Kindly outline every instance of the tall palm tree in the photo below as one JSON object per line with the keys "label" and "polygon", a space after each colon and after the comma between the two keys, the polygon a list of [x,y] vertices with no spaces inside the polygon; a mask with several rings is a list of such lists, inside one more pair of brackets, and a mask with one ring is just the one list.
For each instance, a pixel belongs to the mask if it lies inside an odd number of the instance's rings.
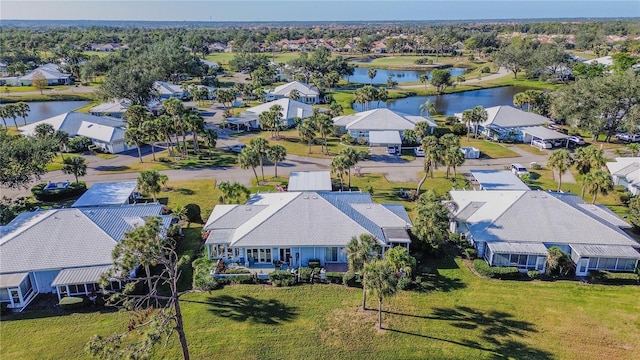
{"label": "tall palm tree", "polygon": [[370,85],[372,85],[372,82],[374,78],[375,78],[377,74],[377,70],[374,68],[369,68],[368,71],[367,75],[370,80]]}
{"label": "tall palm tree", "polygon": [[479,137],[478,136],[479,124],[480,124],[484,122],[488,119],[488,114],[484,107],[480,105],[477,105],[473,110],[473,117],[472,121],[474,122],[475,126],[475,138]]}
{"label": "tall palm tree", "polygon": [[270,118],[271,124],[274,130],[276,139],[280,138],[279,132],[281,127],[283,126],[282,122],[284,109],[279,105],[277,104],[270,107],[269,112],[271,114]]}
{"label": "tall palm tree", "polygon": [[[374,236],[370,234],[362,234],[358,237],[353,236],[344,249],[347,257],[348,266],[350,271],[360,274],[364,286],[364,279],[366,275],[363,272],[365,265],[377,258],[381,250],[381,248],[378,242]],[[366,311],[366,290],[363,285],[363,294],[362,309]]]}
{"label": "tall palm tree", "polygon": [[[608,172],[601,170],[597,170],[589,173],[585,175],[584,180],[584,186],[588,189],[589,193],[593,196],[592,204],[595,204],[597,197],[598,193],[605,195],[613,188],[613,184]],[[584,188],[582,196],[584,197]]]}
{"label": "tall palm tree", "polygon": [[[474,115],[473,110],[469,109],[462,111],[462,119],[461,119],[464,124],[467,125],[467,142],[470,139],[471,127],[474,121]],[[475,133],[475,128],[474,131]]]}
{"label": "tall palm tree", "polygon": [[456,168],[464,163],[464,155],[459,146],[452,146],[446,148],[444,152],[442,157],[444,162],[446,166],[446,178],[448,178],[450,173],[450,169],[453,169],[453,173],[454,179],[456,176]]}
{"label": "tall palm tree", "polygon": [[174,123],[172,119],[167,115],[161,115],[155,119],[158,127],[158,131],[161,133],[164,140],[171,156],[174,154],[173,143],[171,136],[175,131],[174,128]]}
{"label": "tall palm tree", "polygon": [[155,119],[149,118],[141,124],[141,130],[144,135],[144,141],[149,143],[151,146],[153,161],[156,162],[155,152],[155,148],[156,142],[161,140],[163,136],[161,132],[160,123]]}
{"label": "tall palm tree", "polygon": [[58,145],[59,151],[62,158],[64,161],[64,156],[63,152],[67,147],[70,141],[70,137],[68,133],[62,130],[57,130],[53,135],[53,136],[56,141]]}
{"label": "tall palm tree", "polygon": [[47,123],[39,123],[34,129],[34,133],[36,137],[40,139],[52,136],[55,134],[55,130],[53,126],[51,124]]}
{"label": "tall palm tree", "polygon": [[142,171],[137,179],[137,186],[142,192],[147,194],[151,193],[153,197],[153,201],[156,202],[157,200],[157,193],[161,191],[161,176],[159,172],[154,170],[149,170],[145,171]]}
{"label": "tall palm tree", "polygon": [[278,163],[285,160],[286,156],[286,149],[284,146],[280,145],[273,145],[268,149],[267,153],[267,157],[274,165],[274,172],[276,179],[278,176],[278,172],[277,174],[278,167]]}
{"label": "tall palm tree", "polygon": [[423,74],[419,76],[419,81],[424,84],[425,90],[426,92],[427,90],[427,85],[429,81],[429,78],[427,74]]}
{"label": "tall palm tree", "polygon": [[351,189],[351,176],[350,172],[351,168],[355,166],[358,162],[360,160],[360,156],[359,154],[355,149],[351,147],[348,147],[344,149],[338,153],[343,156],[345,160],[348,167],[348,188]]}
{"label": "tall palm tree", "polygon": [[185,111],[184,107],[182,103],[179,99],[175,98],[171,98],[163,102],[162,106],[166,114],[170,116],[173,122],[173,130],[176,135],[176,143],[180,149],[180,144],[178,136],[178,131],[183,132],[183,143],[184,147],[182,151],[186,154],[186,141],[184,141],[184,128],[183,124],[182,117]]}
{"label": "tall palm tree", "polygon": [[263,138],[258,137],[251,139],[249,146],[253,149],[258,159],[259,165],[261,169],[262,179],[264,183],[265,180],[264,171],[263,162],[264,164],[264,159],[267,155],[269,147],[268,141]]}
{"label": "tall palm tree", "polygon": [[333,156],[330,166],[331,172],[337,175],[340,181],[340,189],[343,190],[344,176],[347,171],[349,167],[348,160],[345,156],[341,155]]}
{"label": "tall palm tree", "polygon": [[437,114],[437,111],[435,105],[436,104],[429,100],[426,100],[422,105],[421,103],[419,108],[420,112],[420,115],[426,114],[427,119],[432,114]]}
{"label": "tall palm tree", "polygon": [[318,113],[315,119],[315,127],[320,134],[323,140],[322,146],[324,149],[326,154],[328,154],[327,140],[327,136],[333,131],[333,125],[334,127],[333,120],[327,115]]}
{"label": "tall palm tree", "polygon": [[431,128],[428,122],[426,121],[418,121],[415,126],[414,129],[417,139],[417,140],[421,140],[423,138],[427,136],[431,133]]}
{"label": "tall palm tree", "polygon": [[7,128],[6,118],[8,118],[9,117],[7,111],[6,105],[4,106],[0,106],[0,118],[1,118],[5,128]]}
{"label": "tall palm tree", "polygon": [[311,146],[315,138],[316,132],[315,124],[311,118],[307,118],[302,121],[298,126],[298,130],[299,136],[307,142],[308,146],[308,154],[311,154]]}
{"label": "tall palm tree", "polygon": [[145,139],[145,134],[143,128],[143,124],[150,119],[150,114],[144,106],[140,105],[132,105],[124,112],[123,117],[126,121],[125,138],[128,144],[137,146],[139,160],[142,164],[143,161],[141,153],[141,146]]}
{"label": "tall palm tree", "polygon": [[523,92],[522,92],[515,94],[513,97],[513,103],[514,105],[522,110],[524,106],[527,102],[527,95]]}
{"label": "tall palm tree", "polygon": [[378,298],[378,321],[377,328],[382,329],[382,310],[383,298],[395,294],[397,290],[397,279],[396,274],[389,261],[377,259],[365,265],[364,270],[363,288]]}
{"label": "tall palm tree", "polygon": [[192,132],[192,139],[195,153],[199,153],[198,136],[199,133],[204,131],[205,123],[203,118],[197,110],[193,110],[188,112],[184,115],[184,119],[185,125],[188,131]]}
{"label": "tall palm tree", "polygon": [[629,143],[627,146],[627,147],[631,152],[631,156],[633,156],[635,157],[640,155],[640,143]]}
{"label": "tall palm tree", "polygon": [[434,136],[430,135],[425,137],[421,140],[421,145],[425,154],[423,161],[423,166],[424,174],[417,186],[416,195],[419,196],[421,188],[429,174],[433,172],[433,168],[435,165],[434,161],[437,161],[438,149],[438,139]]}
{"label": "tall palm tree", "polygon": [[260,165],[261,161],[259,159],[259,155],[253,147],[244,147],[238,156],[238,160],[239,164],[242,169],[247,169],[251,168],[253,171],[256,179],[256,183],[259,184],[259,179],[256,171],[256,167]]}
{"label": "tall palm tree", "polygon": [[576,167],[580,175],[584,175],[588,173],[593,169],[600,169],[605,166],[607,160],[604,156],[604,152],[602,149],[598,149],[592,145],[576,149],[574,156]]}
{"label": "tall palm tree", "polygon": [[14,123],[16,129],[18,129],[17,120],[18,112],[19,110],[17,104],[11,103],[6,105],[5,104],[5,109],[7,117],[9,117],[13,119]]}
{"label": "tall palm tree", "polygon": [[79,182],[78,177],[86,175],[87,165],[84,157],[78,156],[69,156],[63,160],[63,166],[62,171],[66,174],[73,174],[76,180],[76,184],[80,183]]}
{"label": "tall palm tree", "polygon": [[24,124],[25,125],[27,124],[26,119],[30,111],[30,108],[27,102],[19,102],[15,105],[17,105],[17,114],[21,117],[23,118]]}
{"label": "tall palm tree", "polygon": [[551,152],[548,159],[547,165],[554,170],[558,171],[558,184],[557,191],[559,192],[561,189],[562,178],[562,174],[572,166],[573,160],[570,154],[567,150],[562,149]]}

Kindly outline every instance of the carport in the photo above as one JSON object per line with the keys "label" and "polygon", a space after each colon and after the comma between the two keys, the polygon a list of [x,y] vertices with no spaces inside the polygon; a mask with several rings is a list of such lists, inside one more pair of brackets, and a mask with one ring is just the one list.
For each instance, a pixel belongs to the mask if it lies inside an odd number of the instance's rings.
{"label": "carport", "polygon": [[565,147],[568,147],[568,141],[566,141],[570,136],[561,133],[541,126],[530,127],[522,128],[523,138],[525,143],[530,143],[534,140],[550,141],[557,140],[565,140]]}
{"label": "carport", "polygon": [[402,140],[399,131],[369,131],[369,142],[370,146],[394,146],[399,149],[402,144]]}
{"label": "carport", "polygon": [[241,131],[241,126],[245,127],[246,130],[249,131],[253,128],[258,128],[258,118],[257,114],[251,113],[244,113],[237,116],[226,119],[226,122],[230,125],[235,125],[237,132]]}

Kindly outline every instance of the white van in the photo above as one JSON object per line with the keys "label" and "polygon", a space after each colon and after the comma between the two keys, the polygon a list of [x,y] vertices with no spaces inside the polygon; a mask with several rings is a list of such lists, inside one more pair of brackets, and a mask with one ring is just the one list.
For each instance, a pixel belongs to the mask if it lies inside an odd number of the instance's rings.
{"label": "white van", "polygon": [[511,171],[515,174],[519,176],[525,175],[526,174],[528,175],[529,173],[527,169],[521,164],[517,163],[513,163],[515,164],[511,164]]}

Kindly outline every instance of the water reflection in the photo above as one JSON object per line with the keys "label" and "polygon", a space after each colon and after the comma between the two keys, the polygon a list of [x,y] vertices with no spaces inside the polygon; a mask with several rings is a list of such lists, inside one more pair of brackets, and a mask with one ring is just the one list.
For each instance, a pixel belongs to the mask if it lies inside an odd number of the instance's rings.
{"label": "water reflection", "polygon": [[[416,82],[420,81],[420,76],[426,74],[430,78],[431,76],[429,71],[400,70],[384,69],[376,69],[376,75],[373,80],[369,79],[368,74],[369,68],[363,67],[355,67],[353,75],[347,79],[347,77],[344,79],[354,83],[362,83],[385,84],[390,76],[394,81],[401,82]],[[466,69],[453,67],[446,69],[455,77],[465,73]]]}

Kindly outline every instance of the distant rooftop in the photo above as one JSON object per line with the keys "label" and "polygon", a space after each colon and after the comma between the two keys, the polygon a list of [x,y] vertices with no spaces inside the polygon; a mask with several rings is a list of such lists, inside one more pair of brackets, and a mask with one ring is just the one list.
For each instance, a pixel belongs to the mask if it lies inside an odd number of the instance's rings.
{"label": "distant rooftop", "polygon": [[478,182],[480,186],[479,190],[529,190],[529,187],[525,183],[520,180],[520,178],[508,170],[471,170],[471,174]]}
{"label": "distant rooftop", "polygon": [[289,191],[331,191],[332,187],[330,175],[330,171],[296,171],[291,173],[287,189]]}

